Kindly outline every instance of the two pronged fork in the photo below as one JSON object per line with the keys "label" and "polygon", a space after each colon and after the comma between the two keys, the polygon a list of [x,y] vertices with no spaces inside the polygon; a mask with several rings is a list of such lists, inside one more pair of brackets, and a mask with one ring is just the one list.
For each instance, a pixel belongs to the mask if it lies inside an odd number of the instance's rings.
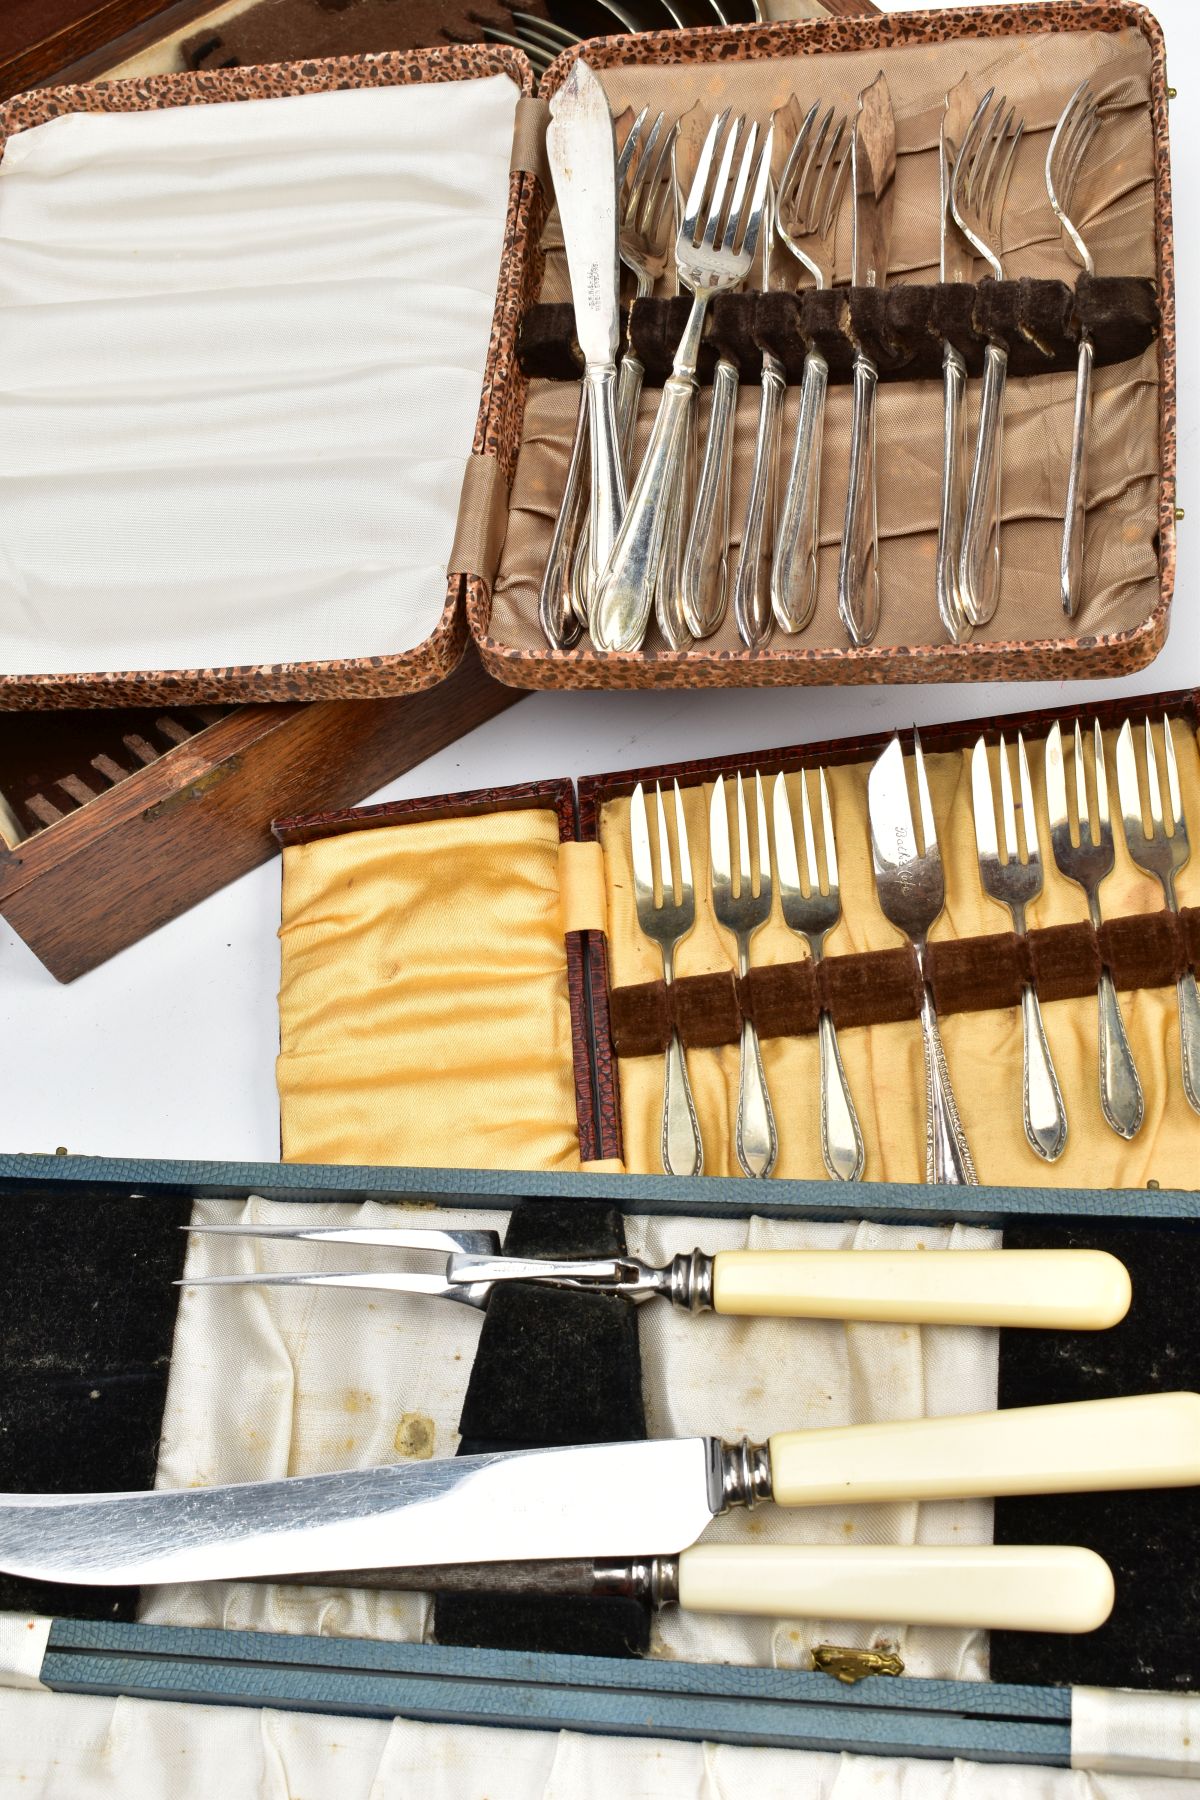
{"label": "two pronged fork", "polygon": [[[795,443],[777,530],[771,576],[771,604],[776,623],[789,634],[803,630],[811,620],[817,599],[821,457],[829,365],[814,346],[805,355]],[[779,182],[775,220],[779,237],[790,253],[811,275],[818,291],[830,286],[834,273],[834,241],[838,210],[850,164],[851,139],[846,115],[814,105],[802,119]],[[787,105],[792,117],[800,110],[794,95]]]}
{"label": "two pronged fork", "polygon": [[[1026,935],[1026,909],[1042,893],[1043,877],[1031,779],[1023,736],[1017,734],[1019,801],[1015,798],[1008,749],[1002,735],[999,746],[999,830],[986,741],[982,735],[976,742],[971,759],[973,810],[981,884],[986,895],[1010,910],[1015,934]],[[1045,1032],[1037,993],[1031,982],[1022,986],[1024,1132],[1033,1151],[1048,1161],[1057,1160],[1065,1148],[1068,1132],[1066,1113]]]}
{"label": "two pronged fork", "polygon": [[[1099,103],[1086,78],[1074,91],[1057,124],[1048,150],[1045,177],[1049,199],[1067,242],[1088,276],[1094,272],[1093,259],[1081,234],[1069,214],[1074,209],[1075,191],[1082,166],[1100,123]],[[1060,598],[1066,617],[1075,617],[1081,598],[1087,479],[1087,445],[1094,347],[1087,330],[1080,332],[1077,366],[1073,431],[1060,558]]]}
{"label": "two pronged fork", "polygon": [[[958,576],[959,597],[966,620],[973,625],[987,624],[996,610],[1000,589],[1000,507],[1003,410],[1008,357],[1006,347],[995,339],[987,344],[977,434],[963,527]],[[955,222],[977,254],[987,262],[992,278],[1003,279],[1001,227],[1005,195],[1024,126],[1002,96],[993,104],[994,90],[989,89],[980,103],[960,147],[951,182],[950,203]]]}
{"label": "two pronged fork", "polygon": [[[674,795],[679,873],[677,882],[672,861],[661,787],[656,782],[658,873],[656,882],[643,784],[638,783],[631,798],[630,823],[635,900],[640,929],[661,951],[664,981],[669,988],[674,979],[674,960],[677,947],[688,935],[695,924],[695,899],[686,828],[679,786],[674,782]],[[682,1044],[673,1026],[666,1055],[661,1142],[662,1166],[667,1174],[698,1175],[703,1171],[703,1147]]]}
{"label": "two pronged fork", "polygon": [[[1069,804],[1061,728],[1056,721],[1047,738],[1045,766],[1046,795],[1055,860],[1061,873],[1081,887],[1086,895],[1091,923],[1098,929],[1102,920],[1098,890],[1115,865],[1114,841],[1109,808],[1103,737],[1097,721],[1091,734],[1094,807],[1089,798],[1083,734],[1077,720],[1074,730],[1073,808]],[[1099,986],[1099,1073],[1101,1106],[1108,1124],[1123,1138],[1133,1138],[1144,1120],[1143,1096],[1110,971],[1103,966]]]}
{"label": "two pronged fork", "polygon": [[[825,868],[823,876],[817,854],[807,772],[799,774],[803,860],[800,865],[785,775],[777,775],[773,795],[775,854],[783,918],[788,927],[806,939],[814,966],[821,960],[825,938],[841,918],[840,886],[833,825],[825,773],[820,769],[818,777]],[[820,1113],[822,1153],[827,1172],[837,1180],[860,1180],[866,1163],[862,1134],[843,1066],[832,1016],[822,1007],[818,1021],[820,1068]]]}
{"label": "two pronged fork", "polygon": [[[716,921],[735,936],[739,980],[749,975],[751,938],[768,921],[773,903],[770,850],[761,775],[755,774],[757,845],[757,887],[752,876],[751,851],[743,777],[738,772],[736,792],[738,852],[738,883],[735,890],[724,777],[717,777],[710,804],[710,855],[712,905]],[[778,1154],[777,1134],[756,1028],[749,1018],[742,1019],[735,1145],[739,1165],[748,1176],[767,1177],[772,1173]]]}
{"label": "two pronged fork", "polygon": [[928,934],[946,904],[944,875],[919,737],[914,741],[914,761],[921,828],[919,841],[908,790],[902,744],[896,735],[875,763],[868,778],[868,807],[875,880],[881,907],[888,920],[910,939],[915,951],[922,988],[921,1022],[924,1042],[927,1099],[926,1180],[936,1184],[976,1184],[977,1176],[958,1114],[925,965]]}
{"label": "two pronged fork", "polygon": [[[683,221],[676,241],[676,259],[681,282],[693,296],[691,311],[666,384],[645,457],[591,609],[592,635],[598,649],[613,651],[636,649],[644,639],[670,510],[664,503],[673,491],[684,452],[704,319],[712,296],[740,285],[752,265],[761,226],[771,152],[771,132],[759,152],[757,126],[725,112],[712,122],[685,205]],[[731,185],[735,155],[740,150],[739,167]]]}
{"label": "two pronged fork", "polygon": [[[1164,816],[1161,787],[1150,718],[1144,720],[1146,787],[1150,824],[1147,830],[1131,722],[1126,719],[1119,734],[1116,753],[1118,787],[1127,847],[1133,862],[1160,882],[1168,911],[1179,912],[1174,878],[1190,859],[1190,846],[1182,799],[1170,720],[1163,715],[1162,732],[1169,816]],[[1180,1027],[1182,1077],[1185,1096],[1193,1109],[1200,1112],[1200,998],[1195,975],[1188,969],[1178,978],[1177,989]]]}

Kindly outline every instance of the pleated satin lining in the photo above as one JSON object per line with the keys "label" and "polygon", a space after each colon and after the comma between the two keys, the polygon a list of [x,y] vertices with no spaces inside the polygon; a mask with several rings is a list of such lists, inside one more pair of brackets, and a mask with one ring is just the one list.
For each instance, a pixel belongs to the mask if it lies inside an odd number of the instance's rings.
{"label": "pleated satin lining", "polygon": [[[551,812],[530,810],[368,830],[284,850],[280,1086],[285,1160],[531,1168],[579,1167],[556,822]],[[1027,1146],[1022,1127],[1023,1032],[1018,1009],[956,1014],[942,1022],[948,1061],[981,1181],[995,1185],[1194,1187],[1197,1120],[1182,1095],[1175,988],[1122,992],[1121,1005],[1145,1093],[1145,1124],[1130,1144],[1105,1125],[1099,1108],[1096,1001],[1090,998],[1046,1002],[1045,1023],[1071,1125],[1067,1151],[1057,1164],[1044,1164]],[[924,1175],[924,1079],[919,1026],[907,1022],[843,1030],[842,1052],[864,1133],[870,1180],[920,1182]],[[954,751],[926,757],[946,872],[947,906],[934,937],[961,938],[1009,930],[1008,912],[983,896],[976,867],[968,756]],[[843,920],[827,942],[831,956],[901,945],[876,901],[866,822],[867,762],[829,770],[843,897]],[[817,1040],[814,1035],[764,1040],[763,1054],[780,1134],[779,1176],[821,1179]],[[637,928],[632,896],[626,798],[602,808],[611,982],[616,987],[659,978],[659,954]],[[738,1174],[732,1148],[739,1056],[733,1045],[688,1052],[709,1174]],[[734,941],[713,922],[708,906],[708,787],[683,790],[697,902],[697,925],[677,955],[679,976],[729,971]],[[659,1172],[663,1060],[623,1056],[618,1063],[625,1162],[630,1172]],[[1116,823],[1117,867],[1101,892],[1105,918],[1160,910],[1159,886],[1132,865]],[[1086,919],[1085,897],[1050,864],[1029,924],[1046,927]],[[755,965],[800,961],[806,948],[782,923],[778,903],[752,948]],[[1175,723],[1186,816],[1200,831],[1200,758],[1186,725]],[[1029,749],[1044,857],[1049,853],[1039,743]],[[1200,855],[1178,878],[1181,904],[1200,904]]]}

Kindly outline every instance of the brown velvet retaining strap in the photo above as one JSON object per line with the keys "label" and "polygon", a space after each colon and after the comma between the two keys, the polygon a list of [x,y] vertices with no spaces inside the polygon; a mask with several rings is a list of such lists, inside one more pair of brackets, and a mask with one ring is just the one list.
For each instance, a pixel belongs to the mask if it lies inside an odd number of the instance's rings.
{"label": "brown velvet retaining strap", "polygon": [[[1081,333],[1091,336],[1097,365],[1125,362],[1140,356],[1157,335],[1159,316],[1154,284],[1145,278],[1080,276],[1074,292],[1062,281],[1046,279],[934,285],[900,284],[885,288],[838,288],[798,293],[738,293],[716,297],[710,308],[699,368],[700,383],[710,382],[717,354],[730,358],[744,375],[760,370],[764,350],[781,360],[790,385],[799,382],[807,350],[815,347],[826,357],[832,382],[849,381],[856,350],[861,347],[877,366],[882,380],[940,379],[944,341],[958,347],[972,376],[982,373],[986,345],[992,340],[1006,345],[1012,376],[1058,372],[1074,368]],[[518,352],[524,373],[532,377],[574,381],[582,374],[582,359],[574,333],[573,307],[560,303],[534,305],[522,322]],[[631,341],[651,385],[660,385],[669,373],[691,302],[685,297],[639,300],[632,308]]]}
{"label": "brown velvet retaining strap", "polygon": [[[820,1011],[826,1008],[840,1029],[916,1019],[921,1006],[921,989],[914,953],[906,946],[890,950],[753,968],[745,982],[728,973],[682,978],[668,989],[661,981],[615,988],[609,996],[614,1046],[621,1057],[662,1053],[673,1025],[688,1048],[709,1048],[738,1041],[743,1016],[751,1018],[764,1039],[815,1032]],[[1112,919],[1096,930],[1086,922],[1032,930],[1022,939],[1009,932],[930,944],[927,970],[937,1008],[941,1015],[1018,1006],[1023,984],[1033,982],[1043,1002],[1080,997],[1095,991],[1103,964],[1120,990],[1169,986],[1188,968],[1200,966],[1200,908],[1184,908],[1178,916],[1165,912]]]}
{"label": "brown velvet retaining strap", "polygon": [[496,457],[491,454],[471,454],[464,473],[455,533],[448,564],[448,573],[472,575],[482,579],[490,586],[497,571],[507,528],[509,489]]}

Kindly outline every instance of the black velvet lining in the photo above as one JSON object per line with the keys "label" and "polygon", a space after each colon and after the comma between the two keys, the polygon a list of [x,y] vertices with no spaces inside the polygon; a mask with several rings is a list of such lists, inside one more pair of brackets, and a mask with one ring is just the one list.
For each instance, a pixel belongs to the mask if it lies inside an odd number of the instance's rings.
{"label": "black velvet lining", "polygon": [[[179,1293],[173,1282],[182,1273],[192,1202],[185,1198],[63,1200],[4,1196],[0,1206],[0,1490],[19,1492],[122,1491],[153,1487]],[[133,1619],[138,1590],[91,1588],[34,1582],[0,1573],[0,1608],[94,1619]]]}
{"label": "black velvet lining", "polygon": [[[1110,1563],[1116,1583],[1116,1605],[1107,1626],[1078,1638],[998,1631],[991,1636],[991,1676],[1002,1682],[1112,1686],[1164,1690],[1200,1688],[1200,1488],[1105,1494],[1005,1498],[996,1502],[995,1537],[998,1543],[1074,1543],[1093,1548]],[[1196,1259],[1200,1254],[1200,1226],[1180,1221],[1119,1225],[1086,1219],[1016,1218],[1005,1225],[1004,1242],[1009,1248],[1072,1247],[1106,1249],[1124,1261],[1132,1278],[1133,1302],[1126,1320],[1109,1331],[1090,1333],[1010,1330],[1001,1333],[999,1401],[1004,1408],[1160,1390],[1200,1390],[1200,1335],[1196,1328]]]}
{"label": "black velvet lining", "polygon": [[[646,1438],[637,1324],[633,1304],[622,1299],[525,1284],[499,1285],[490,1299],[460,1420],[460,1455],[503,1449],[621,1441]],[[478,1596],[469,1594],[440,1594],[435,1603],[434,1636],[439,1643],[604,1656],[643,1655],[649,1644],[649,1611],[636,1599],[540,1599],[528,1596]],[[568,1200],[557,1202],[520,1201],[512,1212],[505,1241],[506,1253],[525,1256],[608,1255],[625,1251],[624,1223],[619,1212],[595,1202]]]}

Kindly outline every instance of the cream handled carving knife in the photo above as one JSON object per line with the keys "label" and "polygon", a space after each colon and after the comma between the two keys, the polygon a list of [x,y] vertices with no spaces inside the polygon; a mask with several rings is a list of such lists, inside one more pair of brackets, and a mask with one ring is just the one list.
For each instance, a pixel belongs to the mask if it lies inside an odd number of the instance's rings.
{"label": "cream handled carving knife", "polygon": [[189,1229],[205,1235],[282,1239],[386,1249],[447,1252],[442,1272],[254,1273],[205,1276],[181,1282],[184,1286],[316,1286],[422,1294],[484,1308],[497,1282],[530,1281],[643,1299],[661,1295],[684,1309],[739,1316],[831,1318],[848,1320],[1102,1330],[1118,1322],[1129,1308],[1130,1280],[1123,1264],[1106,1252],[1087,1250],[754,1250],[681,1253],[659,1268],[629,1256],[559,1260],[504,1257],[497,1233],[402,1227],[195,1225]]}
{"label": "cream handled carving knife", "polygon": [[595,594],[599,573],[607,561],[625,509],[626,493],[616,414],[616,360],[619,337],[619,283],[616,150],[612,118],[602,86],[586,62],[578,58],[565,84],[550,102],[551,121],[545,136],[570,273],[577,339],[584,357],[591,454],[589,591]]}
{"label": "cream handled carving knife", "polygon": [[1179,1486],[1200,1482],[1200,1394],[1176,1392],[964,1415],[780,1433],[763,1445],[701,1437],[482,1454],[231,1486],[119,1494],[0,1495],[0,1569],[26,1578],[94,1585],[171,1583],[411,1565],[677,1554],[694,1544],[713,1517],[736,1505],[770,1501],[791,1507]]}
{"label": "cream handled carving knife", "polygon": [[1013,1629],[1075,1634],[1095,1629],[1110,1616],[1115,1587],[1109,1566],[1091,1550],[1076,1546],[711,1544],[697,1545],[677,1555],[601,1561],[591,1559],[325,1572],[295,1578],[303,1585],[360,1587],[388,1591],[459,1592],[556,1597],[631,1597],[657,1607],[675,1604],[688,1611],[782,1618],[813,1618],[876,1623],[882,1619],[966,1629]]}

